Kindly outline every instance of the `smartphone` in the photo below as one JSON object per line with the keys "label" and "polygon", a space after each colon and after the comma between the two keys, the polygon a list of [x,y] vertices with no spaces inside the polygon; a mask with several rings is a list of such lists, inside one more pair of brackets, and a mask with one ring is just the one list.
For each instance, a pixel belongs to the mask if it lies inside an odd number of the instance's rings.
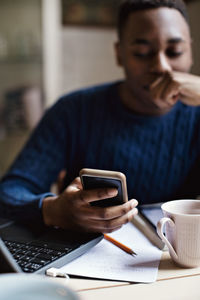
{"label": "smartphone", "polygon": [[164,243],[160,238],[157,233],[156,227],[158,220],[159,220],[163,217],[160,203],[155,203],[157,204],[149,204],[139,205],[138,208],[138,215],[136,216],[132,219],[132,223],[157,247],[162,250],[166,248]]}
{"label": "smartphone", "polygon": [[161,208],[162,203],[156,203],[154,204],[149,204],[139,205],[138,208],[139,214],[156,230],[157,223],[163,216],[163,214]]}
{"label": "smartphone", "polygon": [[118,190],[118,194],[114,197],[96,201],[91,202],[92,207],[93,206],[106,207],[118,205],[122,204],[128,201],[127,191],[126,178],[124,174],[120,172],[114,171],[110,171],[94,169],[89,169],[85,168],[81,170],[79,174],[81,179],[82,185],[85,190],[101,188],[117,188]]}

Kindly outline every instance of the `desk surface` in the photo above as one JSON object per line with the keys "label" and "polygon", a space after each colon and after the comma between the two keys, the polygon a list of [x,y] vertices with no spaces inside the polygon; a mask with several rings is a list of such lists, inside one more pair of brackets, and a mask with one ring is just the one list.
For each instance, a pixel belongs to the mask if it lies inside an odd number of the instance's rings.
{"label": "desk surface", "polygon": [[163,252],[163,254],[159,268],[158,277],[157,281],[155,283],[145,284],[135,284],[126,282],[122,282],[87,279],[79,279],[71,278],[68,283],[63,279],[56,279],[69,286],[79,294],[80,300],[103,300],[107,299],[111,300],[132,299],[133,296],[135,300],[151,299],[155,300],[159,299],[182,300],[195,300],[200,299],[200,291],[199,287],[200,283],[200,267],[198,268],[189,269],[181,268],[175,265],[170,258],[168,252]]}
{"label": "desk surface", "polygon": [[200,276],[198,275],[196,276],[180,278],[176,278],[172,280],[168,280],[158,281],[154,283],[150,284],[131,284],[127,286],[123,286],[113,287],[108,288],[94,289],[86,291],[79,292],[80,300],[108,300],[106,299],[113,300],[131,299],[138,300],[136,299],[144,300],[148,299],[153,300],[200,300],[200,292],[199,288]]}

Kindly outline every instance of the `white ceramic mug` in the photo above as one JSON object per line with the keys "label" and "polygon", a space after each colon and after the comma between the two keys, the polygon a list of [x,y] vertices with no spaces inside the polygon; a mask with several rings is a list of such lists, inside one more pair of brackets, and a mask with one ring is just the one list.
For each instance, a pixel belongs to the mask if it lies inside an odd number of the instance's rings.
{"label": "white ceramic mug", "polygon": [[[157,230],[158,234],[162,240],[167,246],[169,250],[170,255],[174,262],[181,266],[186,267],[195,267],[200,265],[200,200],[186,199],[180,200],[175,200],[164,203],[161,207],[164,217],[158,222],[157,226]],[[163,233],[165,228],[165,234]]]}

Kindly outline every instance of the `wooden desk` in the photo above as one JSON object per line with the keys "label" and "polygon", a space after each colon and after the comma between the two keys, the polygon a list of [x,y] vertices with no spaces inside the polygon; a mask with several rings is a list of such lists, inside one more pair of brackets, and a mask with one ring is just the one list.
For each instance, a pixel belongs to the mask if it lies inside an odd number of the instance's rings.
{"label": "wooden desk", "polygon": [[180,268],[173,263],[170,258],[168,252],[163,252],[162,260],[159,267],[158,278],[155,283],[145,284],[136,284],[124,282],[86,279],[71,279],[67,282],[63,279],[56,279],[69,286],[78,293],[80,300],[122,300],[127,299],[142,300],[146,299],[151,300],[151,299],[156,300],[200,300],[200,268],[188,269]]}
{"label": "wooden desk", "polygon": [[172,280],[168,280],[158,281],[154,283],[150,284],[131,284],[127,286],[117,286],[108,288],[94,289],[79,292],[80,300],[120,300],[124,299],[129,300],[135,299],[134,300],[169,300],[200,300],[200,288],[199,290],[200,275],[195,276],[180,278],[176,278]]}

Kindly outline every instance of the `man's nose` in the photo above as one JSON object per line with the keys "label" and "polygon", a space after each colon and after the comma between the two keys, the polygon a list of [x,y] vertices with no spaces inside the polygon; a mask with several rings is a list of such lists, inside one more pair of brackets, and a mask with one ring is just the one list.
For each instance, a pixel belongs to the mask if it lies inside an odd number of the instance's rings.
{"label": "man's nose", "polygon": [[168,59],[165,54],[166,53],[160,52],[159,52],[155,54],[151,61],[151,64],[150,71],[153,73],[162,75],[163,73],[172,71],[171,65],[169,64]]}

